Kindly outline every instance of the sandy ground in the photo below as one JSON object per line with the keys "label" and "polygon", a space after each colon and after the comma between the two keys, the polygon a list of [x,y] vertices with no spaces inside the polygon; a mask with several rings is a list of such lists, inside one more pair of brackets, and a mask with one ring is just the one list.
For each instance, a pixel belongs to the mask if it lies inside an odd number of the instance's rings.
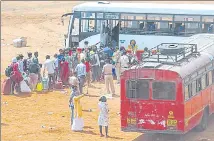
{"label": "sandy ground", "polygon": [[[89,96],[84,97],[82,100],[84,110],[83,114],[85,125],[83,132],[72,132],[70,129],[70,113],[68,105],[68,102],[70,91],[65,92],[60,91],[42,94],[32,93],[31,95],[13,96],[2,96],[1,106],[2,110],[2,117],[1,121],[2,133],[2,140],[7,141],[57,141],[55,140],[64,141],[68,140],[75,141],[90,141],[103,140],[99,137],[99,133],[97,124],[98,112],[97,105],[99,96],[104,93],[105,89],[103,84],[96,83],[93,87],[89,88]],[[28,1],[24,2],[2,2],[1,43],[1,71],[4,75],[4,71],[8,64],[10,64],[11,60],[16,54],[21,53],[25,56],[28,51],[38,51],[40,62],[45,61],[45,55],[49,54],[52,55],[58,52],[58,49],[64,45],[63,35],[67,32],[67,25],[62,26],[60,16],[66,12],[70,12],[73,6],[82,2],[35,2]],[[119,86],[115,84],[118,97],[108,100],[110,111],[110,121],[109,132],[110,138],[105,140],[113,141],[118,140],[131,141],[129,140],[140,141],[176,141],[179,137],[175,136],[155,135],[136,133],[125,133],[120,131],[120,116],[118,115],[120,107],[119,90]],[[208,128],[205,132],[199,133],[193,131],[184,136],[187,141],[195,141],[201,138],[207,138],[211,141],[214,140],[214,118],[212,117]],[[28,47],[22,48],[14,48],[12,45],[12,40],[22,36],[27,37]],[[196,3],[214,3],[212,2],[205,2],[201,1]],[[91,113],[88,109],[92,109]]]}

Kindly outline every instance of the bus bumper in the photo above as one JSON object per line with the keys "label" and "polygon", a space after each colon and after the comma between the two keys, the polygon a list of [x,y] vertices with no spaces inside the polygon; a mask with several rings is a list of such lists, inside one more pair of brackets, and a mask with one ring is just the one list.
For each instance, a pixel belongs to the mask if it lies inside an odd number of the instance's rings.
{"label": "bus bumper", "polygon": [[133,128],[121,128],[121,131],[126,132],[133,132],[148,133],[153,133],[168,134],[185,134],[185,132],[177,130],[149,130],[145,129],[135,128],[131,127]]}

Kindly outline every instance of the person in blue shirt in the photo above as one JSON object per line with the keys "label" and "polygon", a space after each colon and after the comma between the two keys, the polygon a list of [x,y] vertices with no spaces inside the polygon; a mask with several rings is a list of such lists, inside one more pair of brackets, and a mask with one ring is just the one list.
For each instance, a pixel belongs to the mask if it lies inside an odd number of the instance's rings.
{"label": "person in blue shirt", "polygon": [[80,63],[76,66],[75,71],[77,74],[77,76],[79,80],[79,86],[80,92],[82,95],[83,89],[83,87],[85,82],[86,72],[86,68],[85,61],[83,58]]}
{"label": "person in blue shirt", "polygon": [[[58,64],[61,64],[61,60],[62,61],[64,57],[64,53],[63,49],[59,49],[59,53],[57,57],[58,61]],[[59,69],[58,67],[59,72],[58,72],[60,75],[60,69],[61,71],[60,65],[58,65]]]}

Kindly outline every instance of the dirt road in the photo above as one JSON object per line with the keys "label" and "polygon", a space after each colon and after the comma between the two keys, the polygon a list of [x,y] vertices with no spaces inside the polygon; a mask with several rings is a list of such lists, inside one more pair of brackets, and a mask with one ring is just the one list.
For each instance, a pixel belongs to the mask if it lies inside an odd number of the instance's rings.
{"label": "dirt road", "polygon": [[[70,129],[70,111],[68,105],[68,100],[70,91],[66,92],[61,91],[43,94],[32,93],[31,95],[13,96],[2,96],[1,106],[2,110],[2,119],[1,123],[2,129],[2,140],[5,141],[64,141],[68,140],[75,141],[91,141],[102,140],[99,136],[98,125],[97,127],[98,110],[97,105],[99,96],[104,93],[104,85],[96,83],[93,88],[89,88],[89,96],[87,96],[82,99],[83,107],[83,114],[85,125],[83,132],[72,132]],[[24,2],[2,2],[2,18],[1,61],[1,72],[3,73],[8,64],[10,64],[12,57],[22,52],[25,57],[28,51],[32,52],[37,51],[39,52],[39,57],[40,63],[44,61],[47,54],[53,55],[58,52],[58,49],[62,47],[64,35],[67,31],[67,25],[62,26],[60,16],[65,13],[71,11],[73,6],[82,2],[35,2],[28,1]],[[109,132],[110,138],[104,140],[113,141],[117,140],[130,141],[174,141],[179,137],[160,135],[153,135],[137,133],[125,133],[120,131],[120,117],[118,113],[120,108],[120,98],[118,97],[113,99],[109,99],[108,102],[110,109],[110,123]],[[196,141],[201,138],[207,138],[211,141],[214,140],[214,120],[213,116],[207,131],[201,133],[191,132],[184,137],[186,141]],[[12,45],[12,40],[22,36],[27,37],[28,43],[28,47],[22,48],[14,48]],[[116,84],[116,92],[119,97],[119,86]],[[89,109],[93,109],[90,113]]]}

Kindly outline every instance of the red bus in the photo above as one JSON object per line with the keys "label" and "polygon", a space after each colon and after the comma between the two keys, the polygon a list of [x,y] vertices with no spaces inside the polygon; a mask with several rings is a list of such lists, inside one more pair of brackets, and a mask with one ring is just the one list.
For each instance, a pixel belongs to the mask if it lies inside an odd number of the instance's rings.
{"label": "red bus", "polygon": [[194,128],[196,128],[201,131],[206,129],[208,122],[208,118],[214,111],[214,59],[213,61],[214,53],[214,35],[208,34],[199,34],[193,36],[183,43],[163,43],[157,46],[157,54],[150,56],[143,61],[143,63],[124,72],[121,77],[121,130],[127,132],[141,132],[175,134],[184,134]]}

